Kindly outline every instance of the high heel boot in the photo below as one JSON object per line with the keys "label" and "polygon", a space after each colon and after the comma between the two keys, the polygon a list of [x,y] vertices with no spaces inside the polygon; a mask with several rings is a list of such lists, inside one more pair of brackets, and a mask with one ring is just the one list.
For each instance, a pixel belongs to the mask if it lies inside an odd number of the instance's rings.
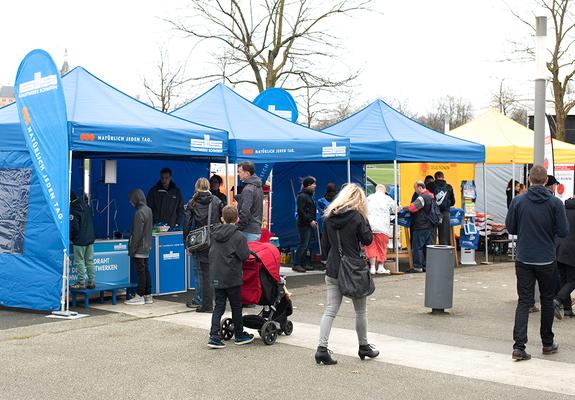
{"label": "high heel boot", "polygon": [[367,357],[371,358],[375,358],[379,355],[379,351],[372,345],[368,344],[369,345],[360,345],[359,347],[358,356],[359,356],[361,360],[364,360],[366,356]]}
{"label": "high heel boot", "polygon": [[333,365],[337,364],[337,360],[334,360],[331,356],[331,351],[327,349],[327,347],[322,346],[318,346],[317,350],[315,354],[315,360],[317,364],[321,364],[322,363],[325,365]]}

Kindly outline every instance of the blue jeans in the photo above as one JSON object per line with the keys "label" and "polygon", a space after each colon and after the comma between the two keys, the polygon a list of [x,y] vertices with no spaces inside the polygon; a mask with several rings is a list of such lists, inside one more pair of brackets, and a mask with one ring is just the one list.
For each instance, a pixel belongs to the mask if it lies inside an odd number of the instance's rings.
{"label": "blue jeans", "polygon": [[202,304],[202,272],[199,257],[193,255],[192,260],[192,272],[194,276],[195,286],[195,295],[193,301],[197,304]]}
{"label": "blue jeans", "polygon": [[260,234],[244,232],[245,231],[241,231],[242,235],[245,237],[248,242],[259,241],[261,237],[261,232]]}
{"label": "blue jeans", "polygon": [[313,227],[309,226],[298,226],[298,230],[300,241],[299,245],[296,251],[296,256],[294,262],[294,266],[305,266],[306,262],[306,254],[310,247],[311,240],[313,232]]}
{"label": "blue jeans", "polygon": [[412,243],[412,247],[413,263],[415,268],[425,268],[426,262],[426,246],[435,244],[435,228],[430,228],[424,229],[413,230]]}

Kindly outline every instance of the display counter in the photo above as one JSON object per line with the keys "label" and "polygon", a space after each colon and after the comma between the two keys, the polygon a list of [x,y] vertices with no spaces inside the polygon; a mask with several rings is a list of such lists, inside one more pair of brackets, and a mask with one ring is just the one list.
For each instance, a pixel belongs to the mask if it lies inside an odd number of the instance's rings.
{"label": "display counter", "polygon": [[152,294],[159,295],[184,292],[187,291],[188,271],[188,263],[182,237],[182,231],[166,232],[153,233],[153,238],[149,261],[149,266],[152,282]]}
{"label": "display counter", "polygon": [[[189,273],[188,260],[182,238],[182,232],[164,232],[152,234],[152,247],[149,258],[149,267],[152,283],[152,294],[159,295],[186,292],[189,287],[194,288],[193,274]],[[97,284],[101,283],[113,285],[137,282],[136,270],[130,268],[130,258],[128,254],[128,239],[121,240],[96,240],[94,247],[95,280]],[[75,284],[77,275],[72,255],[70,269],[70,283]]]}
{"label": "display counter", "polygon": [[[99,283],[112,285],[125,284],[130,284],[130,259],[128,255],[128,239],[121,240],[97,240],[94,244],[95,283]],[[70,259],[70,284],[76,283],[77,276],[77,272],[73,262],[73,249]]]}

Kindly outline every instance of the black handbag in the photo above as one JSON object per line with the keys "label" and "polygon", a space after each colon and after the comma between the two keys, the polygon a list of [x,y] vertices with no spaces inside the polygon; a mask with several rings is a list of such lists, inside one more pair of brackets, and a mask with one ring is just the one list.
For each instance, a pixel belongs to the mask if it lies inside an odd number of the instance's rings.
{"label": "black handbag", "polygon": [[208,213],[207,224],[199,228],[194,229],[189,232],[186,238],[186,249],[191,253],[195,253],[203,251],[209,249],[211,241],[211,231],[212,227],[210,223],[212,206],[211,200],[208,206]]}
{"label": "black handbag", "polygon": [[342,244],[340,236],[339,230],[336,230],[338,242],[338,249],[340,257],[340,261],[338,279],[338,285],[342,295],[351,298],[361,298],[371,295],[375,290],[375,285],[366,262],[360,258],[350,257],[343,254]]}

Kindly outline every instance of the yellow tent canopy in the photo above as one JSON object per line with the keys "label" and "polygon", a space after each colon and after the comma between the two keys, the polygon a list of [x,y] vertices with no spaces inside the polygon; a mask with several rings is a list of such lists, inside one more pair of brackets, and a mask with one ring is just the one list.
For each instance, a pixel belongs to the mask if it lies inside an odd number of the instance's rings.
{"label": "yellow tent canopy", "polygon": [[[450,131],[449,134],[456,137],[485,145],[486,156],[485,163],[492,164],[528,164],[533,162],[533,154],[534,132],[493,109],[491,109],[468,123]],[[558,164],[575,164],[575,145],[553,139],[554,162]]]}

